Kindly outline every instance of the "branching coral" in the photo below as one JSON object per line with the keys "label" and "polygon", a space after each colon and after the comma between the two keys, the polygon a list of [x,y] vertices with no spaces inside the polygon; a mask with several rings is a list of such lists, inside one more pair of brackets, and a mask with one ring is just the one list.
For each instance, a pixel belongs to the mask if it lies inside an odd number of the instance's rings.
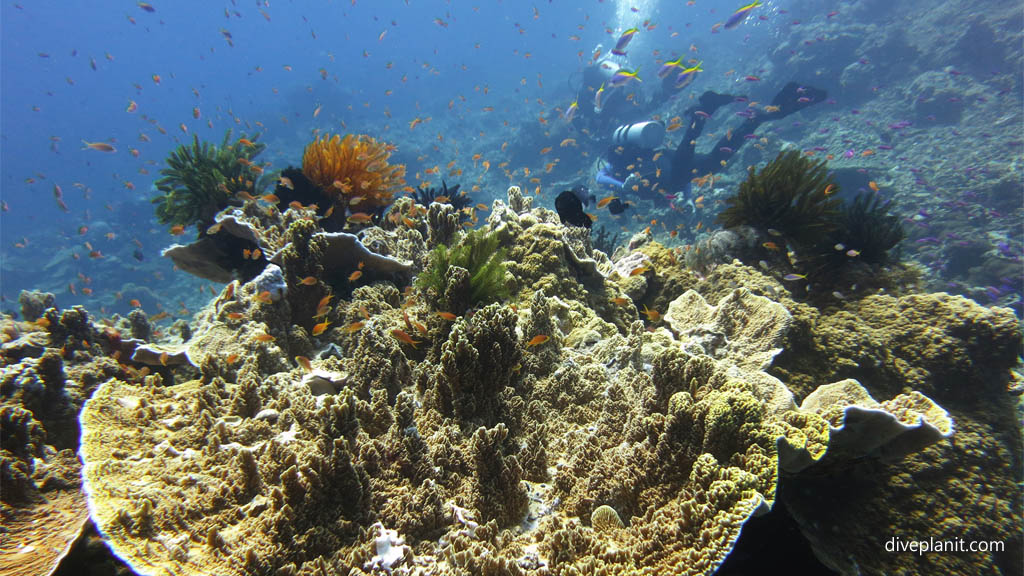
{"label": "branching coral", "polygon": [[152,199],[152,204],[157,204],[156,215],[159,222],[172,225],[212,224],[215,214],[230,204],[237,192],[255,193],[259,169],[253,169],[251,160],[263,151],[265,144],[256,142],[258,135],[248,139],[243,135],[235,145],[230,144],[232,132],[229,128],[220,147],[201,141],[194,134],[192,146],[181,145],[170,154],[166,161],[168,167],[161,170],[162,177],[154,183],[161,194]]}
{"label": "branching coral", "polygon": [[729,206],[718,215],[718,222],[728,228],[746,225],[763,231],[774,230],[782,234],[786,239],[805,246],[813,245],[838,226],[837,217],[841,202],[835,195],[835,185],[827,173],[825,161],[815,162],[801,156],[798,150],[790,150],[779,155],[758,173],[751,166],[748,179],[740,185],[738,193],[725,201]]}
{"label": "branching coral", "polygon": [[331,136],[327,134],[306,146],[303,157],[303,173],[338,205],[346,205],[354,212],[377,209],[391,204],[394,193],[404,186],[405,165],[389,165],[388,160],[394,147],[365,135]]}

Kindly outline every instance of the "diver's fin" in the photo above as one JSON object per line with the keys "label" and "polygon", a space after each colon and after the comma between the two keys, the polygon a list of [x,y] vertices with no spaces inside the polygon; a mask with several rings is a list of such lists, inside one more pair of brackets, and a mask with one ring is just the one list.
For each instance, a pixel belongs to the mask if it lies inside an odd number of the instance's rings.
{"label": "diver's fin", "polygon": [[700,109],[707,113],[711,114],[720,107],[733,102],[735,100],[735,96],[727,94],[721,94],[709,90],[704,92],[699,98]]}
{"label": "diver's fin", "polygon": [[795,82],[790,82],[774,97],[771,104],[778,107],[778,111],[767,114],[767,118],[781,118],[807,107],[824,101],[827,96],[827,91],[810,86],[803,86]]}
{"label": "diver's fin", "polygon": [[692,116],[695,111],[700,111],[709,115],[713,115],[716,110],[720,107],[735,101],[735,96],[726,94],[717,93],[709,90],[704,92],[699,98],[698,104],[687,108],[684,113],[687,116]]}

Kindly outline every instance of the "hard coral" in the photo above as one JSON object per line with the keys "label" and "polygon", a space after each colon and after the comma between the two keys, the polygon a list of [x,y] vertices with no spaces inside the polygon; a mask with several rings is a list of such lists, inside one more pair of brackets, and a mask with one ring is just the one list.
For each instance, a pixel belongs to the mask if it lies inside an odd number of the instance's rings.
{"label": "hard coral", "polygon": [[347,134],[343,137],[335,134],[332,138],[329,134],[307,145],[303,157],[303,173],[337,204],[347,205],[354,212],[383,207],[390,204],[394,193],[404,185],[405,165],[389,165],[388,160],[394,147],[368,136]]}

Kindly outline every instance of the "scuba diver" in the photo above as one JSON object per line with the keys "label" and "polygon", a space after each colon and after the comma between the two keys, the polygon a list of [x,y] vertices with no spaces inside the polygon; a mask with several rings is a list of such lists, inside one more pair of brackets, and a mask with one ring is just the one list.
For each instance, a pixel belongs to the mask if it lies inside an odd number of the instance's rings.
{"label": "scuba diver", "polygon": [[[576,93],[576,99],[573,107],[576,111],[570,121],[577,130],[584,133],[601,133],[617,123],[628,122],[646,117],[656,107],[664,103],[663,91],[645,101],[642,92],[632,86],[630,82],[620,82],[620,80],[636,73],[617,63],[613,55],[607,55],[586,66],[583,70],[582,82]],[[594,50],[599,53],[603,47],[599,45]]]}
{"label": "scuba diver", "polygon": [[[613,130],[611,146],[597,164],[596,182],[616,194],[664,201],[679,198],[692,208],[689,197],[692,181],[696,177],[717,173],[747,140],[754,139],[755,131],[762,123],[783,118],[804,108],[824,101],[827,95],[825,90],[790,82],[762,109],[747,108],[737,114],[746,118],[743,123],[717,142],[707,154],[696,154],[696,140],[702,133],[707,122],[718,109],[733,102],[746,102],[745,98],[708,91],[703,93],[696,104],[685,111],[686,131],[675,151],[663,147],[666,126],[658,121],[633,121],[649,117],[650,113],[686,88],[701,70],[701,61],[689,67],[683,63],[683,57],[664,63],[657,75],[662,80],[659,87],[646,102],[641,92],[633,87],[633,79],[639,80],[636,71],[625,68],[606,55],[584,68],[582,84],[567,116],[575,128],[585,134],[601,133],[617,123],[625,122]],[[596,199],[585,186],[578,186],[556,197],[556,205],[563,222],[589,227],[591,222],[582,209]],[[633,203],[618,197],[598,203],[615,215],[623,212]]]}
{"label": "scuba diver", "polygon": [[[696,142],[707,122],[719,108],[728,104],[747,100],[706,90],[700,97],[697,104],[687,109],[684,114],[688,120],[686,132],[677,148],[673,151],[662,146],[666,128],[660,121],[647,121],[619,126],[612,132],[612,144],[598,163],[595,179],[598,184],[608,188],[615,194],[663,201],[681,199],[689,208],[693,205],[689,195],[693,178],[721,171],[726,161],[733,156],[744,143],[753,138],[757,128],[765,122],[780,119],[807,107],[824,101],[827,95],[825,90],[789,82],[762,111],[748,108],[738,114],[746,117],[743,123],[732,131],[734,137],[724,136],[705,154],[696,154]],[[583,185],[561,193],[556,199],[556,207],[564,223],[590,227],[590,220],[582,208],[594,200],[594,195]],[[623,213],[632,203],[616,196],[605,205],[613,215]]]}
{"label": "scuba diver", "polygon": [[674,199],[677,192],[681,197],[687,196],[693,178],[721,171],[725,161],[729,160],[748,140],[753,139],[756,129],[765,122],[780,119],[809,106],[822,102],[828,94],[823,90],[791,82],[785,86],[763,110],[748,108],[739,113],[745,120],[728,135],[722,137],[707,154],[696,154],[696,140],[701,134],[707,121],[721,107],[737,101],[746,101],[730,95],[707,91],[700,96],[697,104],[686,110],[687,129],[678,147],[674,150],[665,149],[662,145],[666,128],[661,122],[649,121],[620,126],[612,133],[612,145],[600,161],[595,179],[600,184],[617,192],[630,193],[640,197]]}

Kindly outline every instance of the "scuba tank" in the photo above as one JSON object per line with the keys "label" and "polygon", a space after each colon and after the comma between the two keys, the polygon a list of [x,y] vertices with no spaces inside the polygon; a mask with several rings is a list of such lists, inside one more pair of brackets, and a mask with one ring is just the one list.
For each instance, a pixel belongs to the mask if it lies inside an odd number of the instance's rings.
{"label": "scuba tank", "polygon": [[664,125],[660,122],[654,121],[645,121],[621,126],[614,130],[612,140],[614,144],[624,146],[628,145],[638,147],[644,149],[653,149],[662,144],[666,130]]}

